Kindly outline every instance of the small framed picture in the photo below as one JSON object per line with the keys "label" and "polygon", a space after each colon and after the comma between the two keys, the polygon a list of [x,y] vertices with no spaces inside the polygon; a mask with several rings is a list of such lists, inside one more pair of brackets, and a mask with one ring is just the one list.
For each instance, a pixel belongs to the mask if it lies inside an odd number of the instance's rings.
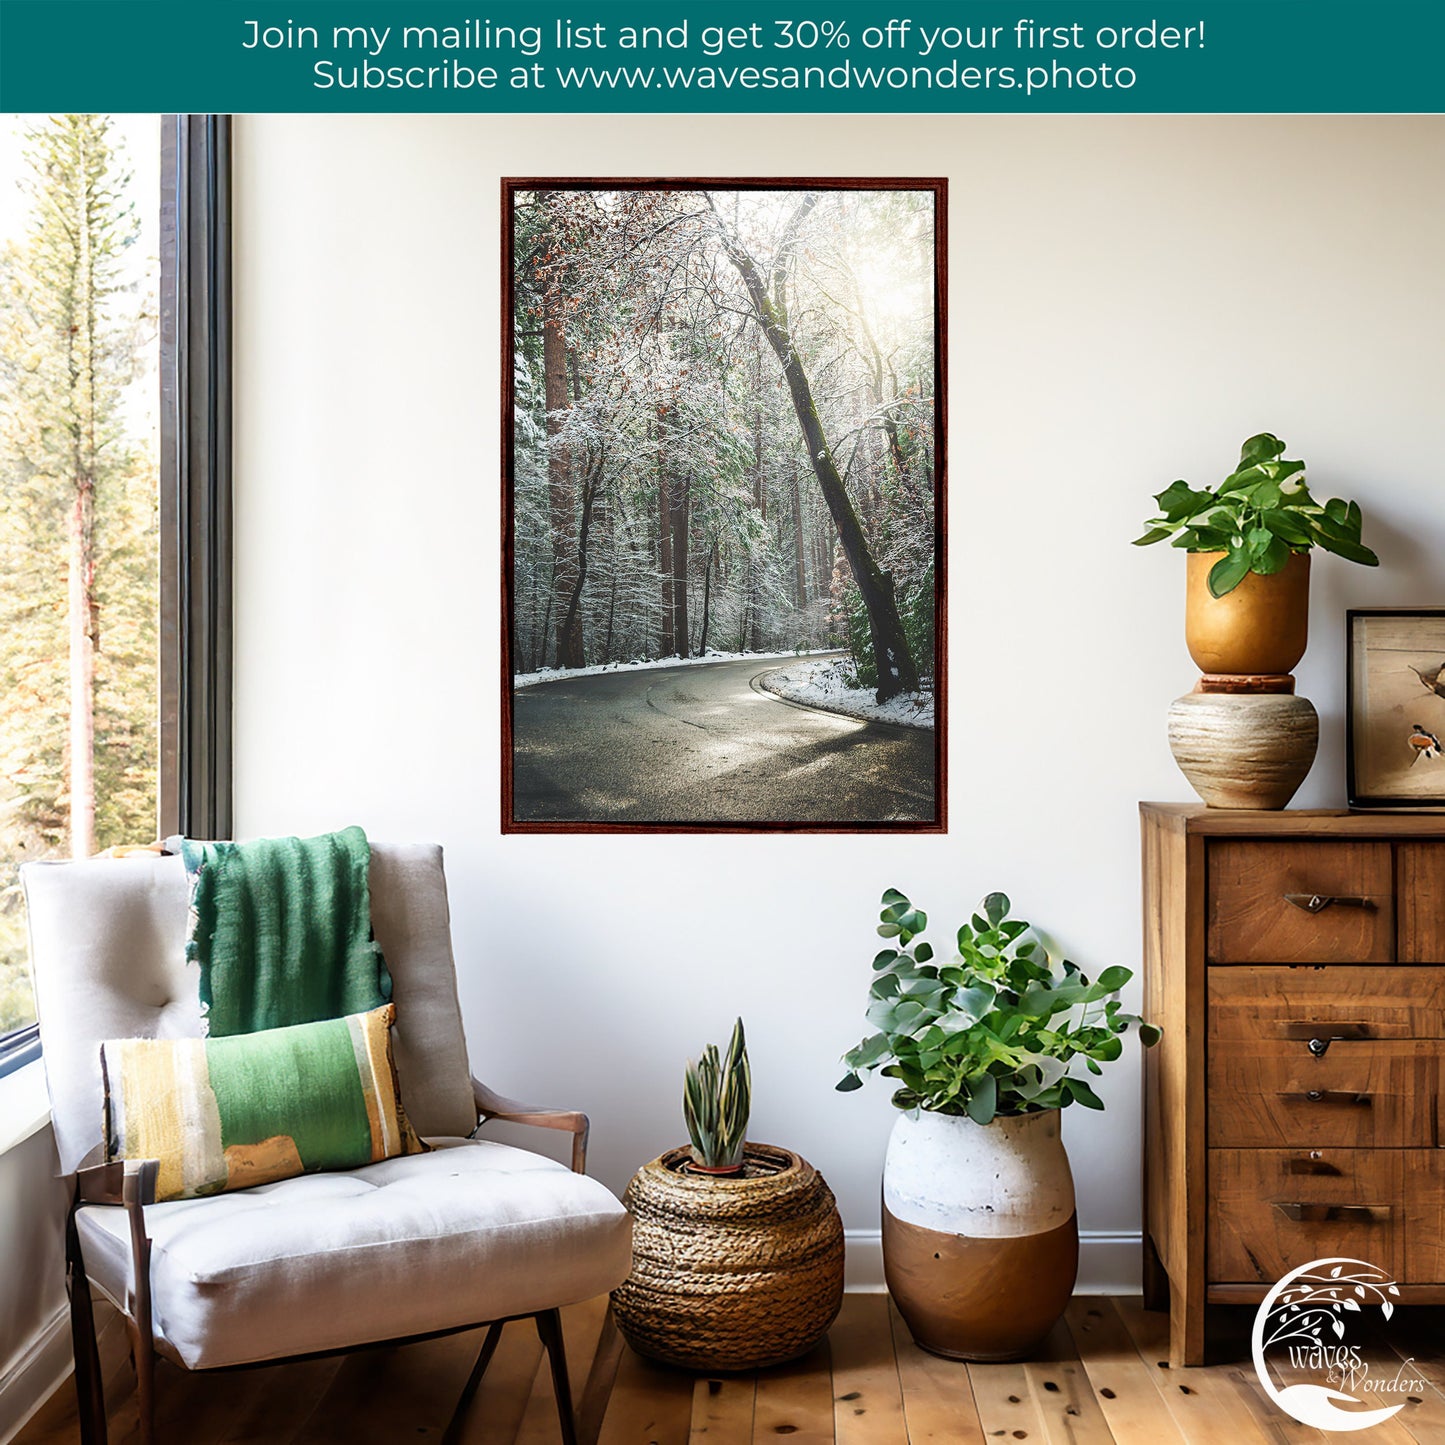
{"label": "small framed picture", "polygon": [[1350,610],[1347,615],[1348,649],[1347,752],[1350,807],[1445,809],[1445,608]]}

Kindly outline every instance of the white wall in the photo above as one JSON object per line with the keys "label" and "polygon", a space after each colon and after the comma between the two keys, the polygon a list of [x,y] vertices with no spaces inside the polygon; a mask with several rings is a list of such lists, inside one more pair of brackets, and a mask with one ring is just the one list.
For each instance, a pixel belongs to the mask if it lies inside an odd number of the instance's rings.
{"label": "white wall", "polygon": [[0,1294],[0,1440],[8,1440],[62,1381],[71,1364],[65,1284],[64,1225],[70,1197],[64,1181],[55,1176],[58,1167],[53,1136],[47,1120],[43,1081],[36,1063],[0,1081],[0,1236],[5,1246],[5,1279]]}
{"label": "white wall", "polygon": [[[1217,481],[1249,433],[1273,429],[1310,463],[1315,490],[1359,498],[1384,565],[1376,574],[1325,558],[1316,567],[1312,646],[1298,679],[1323,716],[1323,746],[1300,805],[1343,803],[1343,613],[1347,605],[1445,603],[1441,338],[1445,333],[1445,124],[1440,118],[810,117],[258,117],[239,120],[236,139],[237,830],[241,835],[362,823],[374,837],[440,839],[446,846],[468,1032],[477,1071],[510,1092],[576,1103],[593,1113],[595,1172],[619,1189],[635,1165],[679,1140],[682,1060],[744,1013],[753,1045],[756,1136],[796,1147],[823,1168],[853,1230],[876,1228],[880,1162],[891,1118],[884,1085],[837,1096],[838,1055],[860,1036],[878,893],[900,885],[944,923],[999,887],[1090,968],[1139,958],[1136,800],[1189,796],[1166,750],[1164,711],[1193,681],[1181,635],[1183,557],[1128,548],[1155,492],[1175,477]],[[499,836],[499,176],[882,174],[950,177],[949,396],[950,836],[944,837],[510,837]],[[1066,1124],[1086,1231],[1137,1229],[1138,1073],[1132,1056],[1105,1080],[1106,1115],[1072,1110]]]}

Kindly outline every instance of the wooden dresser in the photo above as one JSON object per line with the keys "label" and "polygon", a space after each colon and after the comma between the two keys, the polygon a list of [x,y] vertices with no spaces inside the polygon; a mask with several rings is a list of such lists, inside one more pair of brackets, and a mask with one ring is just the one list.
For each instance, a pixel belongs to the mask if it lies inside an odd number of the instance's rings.
{"label": "wooden dresser", "polygon": [[1256,1303],[1289,1268],[1327,1255],[1360,1258],[1393,1273],[1405,1302],[1445,1303],[1445,840],[1445,816],[1296,811],[1250,813],[1148,802],[1141,806],[1143,860],[1144,1016],[1164,1028],[1162,1043],[1145,1055],[1144,1280],[1146,1304],[1171,1311],[1171,1361],[1177,1366],[1203,1363],[1208,1304]]}

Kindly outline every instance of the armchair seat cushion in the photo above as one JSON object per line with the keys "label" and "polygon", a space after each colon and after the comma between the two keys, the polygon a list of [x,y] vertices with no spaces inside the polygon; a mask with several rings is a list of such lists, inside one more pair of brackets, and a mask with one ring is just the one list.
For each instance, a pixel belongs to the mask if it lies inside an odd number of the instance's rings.
{"label": "armchair seat cushion", "polygon": [[[631,1218],[605,1186],[534,1153],[487,1141],[431,1139],[435,1152],[391,1158],[349,1172],[305,1175],[233,1193],[152,1205],[144,1211],[152,1246],[152,1302],[158,1347],[190,1369],[211,1368],[336,1349],[539,1311],[585,1300],[616,1287],[631,1265]],[[117,1301],[125,1301],[130,1279],[129,1227],[123,1208],[88,1205],[77,1216],[88,1275]]]}

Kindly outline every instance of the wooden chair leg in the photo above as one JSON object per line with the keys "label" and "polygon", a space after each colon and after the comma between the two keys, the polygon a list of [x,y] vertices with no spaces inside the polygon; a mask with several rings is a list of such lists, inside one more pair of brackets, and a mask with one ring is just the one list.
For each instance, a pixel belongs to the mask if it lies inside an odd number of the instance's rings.
{"label": "wooden chair leg", "polygon": [[589,1373],[578,1415],[578,1431],[579,1445],[597,1445],[620,1361],[624,1343],[616,1322],[612,1306],[609,1300],[600,1337]]}
{"label": "wooden chair leg", "polygon": [[67,1218],[66,1235],[66,1283],[69,1298],[74,1374],[81,1445],[107,1445],[107,1426],[103,1385],[90,1289],[85,1272],[73,1209]]}
{"label": "wooden chair leg", "polygon": [[481,1349],[460,1395],[442,1439],[441,1445],[459,1445],[467,1412],[498,1345],[503,1328],[503,1322],[494,1322],[489,1326]]}
{"label": "wooden chair leg", "polygon": [[571,1393],[559,1309],[540,1312],[535,1317],[538,1332],[549,1358],[561,1430],[563,1445],[578,1445],[577,1426],[572,1404]]}
{"label": "wooden chair leg", "polygon": [[142,1445],[156,1445],[155,1416],[155,1355],[153,1341],[148,1330],[145,1330],[134,1321],[130,1321],[133,1363],[136,1377],[140,1440]]}

